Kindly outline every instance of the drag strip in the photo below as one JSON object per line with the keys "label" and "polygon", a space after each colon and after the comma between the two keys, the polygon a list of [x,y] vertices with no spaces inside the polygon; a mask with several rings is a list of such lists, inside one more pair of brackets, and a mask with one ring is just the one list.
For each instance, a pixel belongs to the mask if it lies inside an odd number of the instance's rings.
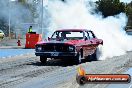
{"label": "drag strip", "polygon": [[[48,59],[47,63],[45,64],[41,64],[39,60],[39,57],[37,57],[33,54],[29,54],[19,57],[15,57],[1,61],[0,68],[0,87],[3,88],[107,88],[108,86],[108,84],[87,84],[83,86],[78,85],[76,81],[76,76],[79,65],[70,65],[60,60],[54,60]],[[116,74],[121,74],[125,72],[131,68],[132,66],[132,52],[127,52],[127,54],[121,56],[110,58],[105,59],[107,60],[102,61],[84,62],[81,64],[88,74],[111,74],[109,73]],[[130,86],[130,85],[131,84],[127,85]]]}
{"label": "drag strip", "polygon": [[[131,82],[127,84],[111,84],[106,88],[132,88],[132,82]],[[131,75],[132,78],[132,68],[131,68],[126,72],[123,74],[127,74]]]}
{"label": "drag strip", "polygon": [[36,51],[33,49],[0,49],[0,58],[4,58],[16,56],[27,54],[34,53]]}

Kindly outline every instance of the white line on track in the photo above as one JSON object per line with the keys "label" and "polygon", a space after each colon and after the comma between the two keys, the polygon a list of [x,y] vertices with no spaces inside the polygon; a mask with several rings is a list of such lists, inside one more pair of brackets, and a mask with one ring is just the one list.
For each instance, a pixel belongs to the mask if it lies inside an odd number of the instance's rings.
{"label": "white line on track", "polygon": [[132,87],[132,83],[129,87],[130,88]]}

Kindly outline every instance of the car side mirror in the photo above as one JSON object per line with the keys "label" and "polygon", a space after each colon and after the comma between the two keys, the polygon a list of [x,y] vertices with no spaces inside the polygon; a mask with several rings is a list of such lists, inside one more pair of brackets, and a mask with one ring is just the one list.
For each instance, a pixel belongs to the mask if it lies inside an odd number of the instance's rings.
{"label": "car side mirror", "polygon": [[48,37],[48,41],[50,41],[50,39],[52,38]]}

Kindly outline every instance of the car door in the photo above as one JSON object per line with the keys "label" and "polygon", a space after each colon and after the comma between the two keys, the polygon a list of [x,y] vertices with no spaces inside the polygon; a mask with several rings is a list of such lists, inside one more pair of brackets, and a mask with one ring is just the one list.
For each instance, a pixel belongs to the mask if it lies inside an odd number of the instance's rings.
{"label": "car door", "polygon": [[92,31],[86,31],[85,34],[85,45],[83,47],[83,56],[86,56],[91,55],[95,52],[97,47],[98,47],[99,43],[97,42],[99,42],[95,35],[94,35]]}

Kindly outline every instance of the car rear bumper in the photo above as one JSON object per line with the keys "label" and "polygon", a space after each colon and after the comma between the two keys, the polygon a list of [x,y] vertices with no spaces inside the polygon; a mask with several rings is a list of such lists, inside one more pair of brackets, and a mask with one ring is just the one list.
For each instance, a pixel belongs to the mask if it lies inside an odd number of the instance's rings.
{"label": "car rear bumper", "polygon": [[77,56],[77,52],[35,52],[35,55],[38,56],[43,56],[48,58],[59,57],[73,57]]}

